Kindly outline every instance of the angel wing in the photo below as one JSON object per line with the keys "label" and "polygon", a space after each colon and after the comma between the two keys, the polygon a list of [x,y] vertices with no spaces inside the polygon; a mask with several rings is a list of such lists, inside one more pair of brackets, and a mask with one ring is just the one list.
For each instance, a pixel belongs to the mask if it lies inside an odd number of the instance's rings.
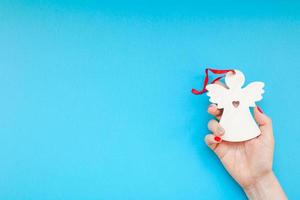
{"label": "angel wing", "polygon": [[207,95],[210,97],[209,101],[216,104],[219,109],[224,108],[225,103],[228,96],[228,89],[218,84],[210,84],[206,86],[206,88],[208,91]]}
{"label": "angel wing", "polygon": [[263,98],[262,95],[264,93],[263,86],[264,88],[264,83],[262,82],[252,82],[244,88],[242,90],[243,98],[245,99],[245,103],[250,106],[253,107],[255,106],[255,102],[258,101],[259,101]]}

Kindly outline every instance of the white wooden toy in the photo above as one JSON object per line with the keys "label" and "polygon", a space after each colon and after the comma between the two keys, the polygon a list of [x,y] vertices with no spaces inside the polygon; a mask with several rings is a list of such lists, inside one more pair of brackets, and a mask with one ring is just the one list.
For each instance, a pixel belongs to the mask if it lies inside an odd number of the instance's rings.
{"label": "white wooden toy", "polygon": [[222,139],[226,141],[235,142],[245,141],[256,137],[260,134],[260,130],[251,113],[249,107],[255,107],[255,102],[260,101],[262,98],[264,83],[262,82],[253,82],[243,88],[242,87],[245,81],[244,75],[240,70],[235,70],[234,69],[235,73],[231,72],[227,72],[225,77],[225,81],[227,88],[216,83],[210,84],[206,86],[207,94],[210,98],[209,101],[216,104],[219,109],[223,109],[223,113],[220,121],[220,125],[225,129],[225,133]]}

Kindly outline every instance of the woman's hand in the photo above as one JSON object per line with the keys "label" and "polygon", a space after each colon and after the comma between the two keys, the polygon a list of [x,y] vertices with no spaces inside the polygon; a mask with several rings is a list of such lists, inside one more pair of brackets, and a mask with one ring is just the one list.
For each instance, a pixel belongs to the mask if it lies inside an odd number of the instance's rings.
{"label": "woman's hand", "polygon": [[[232,142],[222,141],[222,135],[225,135],[224,130],[220,125],[217,120],[211,120],[208,124],[208,128],[212,133],[205,136],[205,143],[213,150],[229,173],[239,184],[244,189],[249,199],[286,199],[286,197],[272,170],[274,146],[274,140],[271,119],[263,113],[259,107],[255,107],[254,112],[254,117],[259,126],[261,131],[261,135],[253,139],[242,142]],[[219,120],[223,111],[218,109],[216,105],[213,104],[208,107],[208,112],[213,115]]]}

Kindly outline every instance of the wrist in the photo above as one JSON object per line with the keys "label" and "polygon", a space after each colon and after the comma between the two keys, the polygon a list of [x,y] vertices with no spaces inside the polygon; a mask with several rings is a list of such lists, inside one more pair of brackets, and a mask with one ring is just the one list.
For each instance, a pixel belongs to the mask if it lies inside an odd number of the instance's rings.
{"label": "wrist", "polygon": [[286,197],[275,175],[273,171],[271,171],[259,177],[254,180],[253,183],[247,186],[243,187],[243,189],[249,199],[257,200],[264,199],[286,199]]}
{"label": "wrist", "polygon": [[243,187],[242,187],[245,192],[250,191],[258,190],[259,189],[264,186],[268,185],[274,182],[276,179],[275,175],[273,171],[270,171],[261,176],[253,179],[252,183]]}

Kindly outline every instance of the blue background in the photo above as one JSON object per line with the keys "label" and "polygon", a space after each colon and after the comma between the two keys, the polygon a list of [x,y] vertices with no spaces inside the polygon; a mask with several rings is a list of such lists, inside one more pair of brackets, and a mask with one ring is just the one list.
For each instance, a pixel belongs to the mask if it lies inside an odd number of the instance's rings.
{"label": "blue background", "polygon": [[292,199],[299,197],[300,164],[299,155],[299,108],[296,103],[299,98],[300,48],[300,4],[290,1],[269,1],[260,2],[216,1],[205,2],[197,1],[70,1],[15,1],[0,2],[0,199],[106,199],[245,199],[244,193],[227,173],[214,155],[203,142],[203,138],[208,132],[206,125],[210,117],[206,111],[209,99],[205,96],[195,96],[190,93],[192,87],[201,88],[205,66],[220,68],[239,68],[246,74],[247,82],[260,80],[266,82],[266,92],[260,105],[265,112],[273,118],[276,141],[274,169],[288,196]]}

